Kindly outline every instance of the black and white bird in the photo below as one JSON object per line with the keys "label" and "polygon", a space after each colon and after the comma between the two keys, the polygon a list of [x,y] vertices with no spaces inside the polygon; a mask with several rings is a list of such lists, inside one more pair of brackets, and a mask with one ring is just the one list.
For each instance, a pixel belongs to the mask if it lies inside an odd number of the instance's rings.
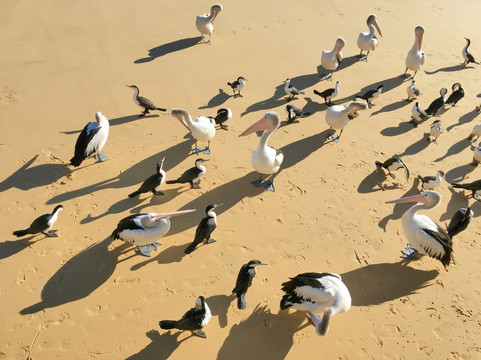
{"label": "black and white bird", "polygon": [[[243,97],[240,92],[246,86],[245,81],[247,81],[247,79],[242,76],[240,76],[236,80],[231,83],[232,82],[227,82],[227,83],[232,89],[234,94],[234,98],[238,96]],[[237,90],[237,95],[236,93]]]}
{"label": "black and white bird", "polygon": [[238,274],[235,287],[232,291],[237,297],[237,305],[238,309],[243,310],[247,309],[247,305],[245,296],[248,289],[251,285],[257,271],[257,266],[262,265],[268,265],[258,260],[252,260],[242,266]]}
{"label": "black and white bird", "polygon": [[175,180],[170,180],[166,181],[167,184],[171,184],[182,183],[180,184],[189,183],[193,189],[200,189],[199,182],[200,184],[200,179],[206,172],[206,167],[201,164],[210,160],[200,158],[195,161],[195,166],[185,171],[180,177]]}
{"label": "black and white bird", "polygon": [[59,205],[54,208],[53,213],[42,215],[34,220],[28,228],[24,230],[18,230],[13,232],[13,236],[14,235],[18,237],[24,236],[28,234],[32,234],[32,235],[36,234],[41,233],[49,237],[57,237],[56,230],[51,230],[52,227],[57,220],[59,212],[63,210],[63,205]]}
{"label": "black and white bird", "polygon": [[285,110],[288,115],[288,119],[286,123],[289,124],[290,124],[296,120],[298,118],[303,116],[303,114],[302,110],[298,107],[294,105],[290,104],[287,104],[285,108]]}
{"label": "black and white bird", "polygon": [[451,183],[452,188],[459,188],[471,191],[471,194],[474,199],[478,201],[481,201],[480,194],[481,196],[481,180],[476,180],[476,181],[469,183],[462,184],[456,183]]}
{"label": "black and white bird", "polygon": [[156,173],[147,178],[143,183],[138,190],[128,195],[129,198],[131,198],[141,194],[151,192],[155,195],[165,195],[159,190],[164,183],[166,179],[166,172],[162,169],[165,157],[160,161],[162,162],[157,164],[157,169]]}
{"label": "black and white bird", "polygon": [[445,173],[441,170],[438,170],[435,176],[426,176],[422,177],[421,175],[418,175],[418,179],[420,180],[422,188],[422,190],[427,189],[432,190],[441,186],[443,178],[445,177]]}
{"label": "black and white bird", "polygon": [[150,110],[154,111],[155,110],[161,111],[164,112],[168,110],[166,109],[157,107],[153,102],[148,99],[144,97],[139,96],[139,88],[135,85],[126,85],[126,86],[131,88],[135,91],[134,92],[133,98],[135,103],[140,107],[144,109],[144,111],[138,117],[142,117],[150,113]]}
{"label": "black and white bird", "polygon": [[476,141],[481,135],[481,124],[479,124],[474,126],[472,131],[468,138],[468,140],[473,141],[473,140]]}
{"label": "black and white bird", "polygon": [[415,127],[417,127],[420,122],[427,120],[430,116],[426,114],[426,113],[423,109],[419,107],[419,103],[417,101],[411,110],[412,118],[413,119],[409,122]]}
{"label": "black and white bird", "polygon": [[422,95],[422,92],[415,86],[415,82],[416,83],[414,79],[411,79],[411,83],[407,88],[407,93],[408,97],[407,97],[406,101],[410,102],[417,98],[418,96]]}
{"label": "black and white bird", "polygon": [[215,240],[211,239],[211,235],[217,226],[217,216],[213,209],[223,204],[212,204],[207,207],[205,211],[207,216],[202,219],[197,228],[195,233],[195,237],[192,243],[188,245],[184,252],[185,254],[189,254],[194,251],[197,246],[203,242],[206,244],[209,244],[215,242]]}
{"label": "black and white bird", "polygon": [[173,216],[181,215],[195,211],[196,210],[181,210],[173,212],[158,214],[154,213],[150,213],[131,215],[120,220],[116,228],[111,235],[111,239],[119,239],[127,243],[137,246],[136,250],[139,254],[150,257],[152,250],[156,250],[160,244],[156,241],[164,236],[170,230],[171,224],[169,218]]}
{"label": "black and white bird", "polygon": [[440,261],[446,268],[453,260],[453,244],[451,236],[436,223],[427,216],[418,214],[419,211],[433,209],[441,203],[443,197],[438,192],[431,190],[427,190],[416,195],[410,196],[395,200],[389,201],[386,203],[402,203],[415,202],[417,203],[406,211],[402,217],[402,224],[405,235],[408,241],[407,248],[402,251],[402,258],[412,260],[419,259],[422,255],[427,255]]}
{"label": "black and white bird", "polygon": [[447,227],[447,231],[450,237],[452,238],[456,235],[465,230],[469,224],[474,214],[473,210],[469,207],[461,208],[456,211]]}
{"label": "black and white bird", "polygon": [[297,88],[289,84],[291,80],[288,77],[285,81],[284,91],[288,96],[288,101],[292,100],[296,96],[301,94],[305,94],[305,92],[303,91],[298,90]]}
{"label": "black and white bird", "polygon": [[454,106],[456,106],[457,102],[461,100],[465,95],[465,91],[463,87],[462,87],[460,83],[454,83],[452,87],[452,92],[448,98],[447,97],[446,104],[448,104]]}
{"label": "black and white bird", "polygon": [[474,148],[473,153],[474,151],[473,157],[473,161],[471,164],[475,166],[478,166],[481,162],[481,143],[478,143],[477,147]]}
{"label": "black and white bird", "polygon": [[[282,283],[282,289],[285,293],[280,302],[280,308],[283,310],[290,308],[308,312],[308,317],[312,322],[316,328],[316,332],[320,335],[326,335],[329,329],[330,318],[338,313],[348,311],[351,306],[351,297],[349,291],[343,282],[340,275],[332,273],[318,273],[312,272],[300,274],[286,282]],[[322,318],[315,314],[324,311]]]}
{"label": "black and white bird", "polygon": [[[371,51],[375,50],[376,46],[377,46],[378,40],[375,34],[375,28],[379,34],[382,38],[382,34],[377,22],[377,16],[373,14],[370,14],[367,20],[367,24],[370,32],[361,32],[358,37],[357,44],[360,49],[360,54],[361,60],[367,62],[367,58],[370,52]],[[363,51],[367,51],[367,55],[363,56]]]}
{"label": "black and white bird", "polygon": [[175,321],[171,320],[163,320],[159,322],[160,328],[167,330],[173,329],[177,329],[183,331],[190,331],[197,336],[204,338],[208,337],[207,336],[202,329],[207,325],[211,318],[211,311],[205,300],[204,296],[199,296],[196,300],[195,307],[192,308],[185,313],[180,320]]}
{"label": "black and white bird", "polygon": [[368,105],[369,108],[372,108],[373,105],[371,101],[379,97],[383,89],[383,85],[381,84],[375,89],[373,89],[369,90],[362,95],[357,95],[355,99],[360,98],[366,101]]}
{"label": "black and white bird", "polygon": [[389,175],[394,179],[396,179],[396,175],[392,173],[400,169],[404,169],[404,173],[407,180],[409,180],[409,174],[410,176],[409,170],[407,166],[402,160],[401,158],[397,157],[393,157],[388,159],[382,163],[378,161],[375,162],[376,166],[383,168],[388,171]]}
{"label": "black and white bird", "polygon": [[480,63],[476,61],[475,60],[473,56],[468,50],[469,47],[471,43],[470,39],[466,38],[465,37],[466,43],[466,44],[462,51],[462,54],[465,61],[464,61],[463,65],[465,66],[470,63],[474,63],[479,65]]}
{"label": "black and white bird", "polygon": [[216,124],[220,126],[220,128],[227,131],[228,130],[228,126],[224,124],[227,121],[232,118],[232,112],[230,109],[226,108],[221,108],[217,110],[217,114],[214,118]]}
{"label": "black and white bird", "polygon": [[[431,125],[430,131],[428,134],[427,141],[430,142],[434,142],[436,145],[437,143],[437,139],[443,132],[442,125],[440,120],[435,120]],[[432,141],[431,139],[432,136]]]}
{"label": "black and white bird", "polygon": [[447,90],[446,88],[442,88],[441,90],[440,88],[440,94],[441,96],[433,101],[431,103],[429,106],[425,111],[428,116],[435,116],[438,111],[444,106],[446,102],[446,98]]}
{"label": "black and white bird", "polygon": [[314,94],[318,95],[324,98],[325,104],[329,106],[332,106],[332,99],[336,97],[339,93],[339,87],[341,83],[340,81],[337,81],[335,86],[336,87],[327,89],[321,92],[314,90]]}
{"label": "black and white bird", "polygon": [[109,121],[101,112],[97,112],[95,116],[96,118],[96,122],[89,122],[82,130],[76,142],[75,147],[74,155],[70,161],[70,164],[75,167],[78,167],[84,160],[93,155],[97,162],[103,162],[109,160],[103,153],[103,148],[108,138],[109,132]]}

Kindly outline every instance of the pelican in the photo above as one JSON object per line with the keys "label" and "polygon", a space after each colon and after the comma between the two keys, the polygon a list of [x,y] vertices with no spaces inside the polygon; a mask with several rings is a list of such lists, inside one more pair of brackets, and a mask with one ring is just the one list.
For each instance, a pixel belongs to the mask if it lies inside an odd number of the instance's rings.
{"label": "pelican", "polygon": [[423,255],[427,255],[441,261],[446,268],[453,260],[453,244],[452,239],[445,230],[425,215],[419,215],[418,211],[433,209],[441,203],[443,197],[437,192],[432,190],[428,190],[414,196],[410,196],[395,200],[389,201],[386,203],[396,203],[417,202],[421,204],[416,204],[406,211],[402,217],[402,224],[405,235],[409,243],[406,250],[402,251],[402,257],[408,259],[417,259]]}
{"label": "pelican", "polygon": [[[320,335],[326,335],[329,329],[330,318],[338,313],[348,311],[351,306],[351,297],[349,291],[343,282],[340,275],[332,273],[302,273],[282,284],[282,289],[286,294],[281,298],[280,307],[283,310],[290,308],[308,312],[308,317],[312,322],[316,328],[316,332]],[[324,310],[322,318],[314,314],[320,312]]]}
{"label": "pelican", "polygon": [[[210,154],[210,141],[214,138],[216,131],[215,127],[216,123],[214,119],[206,117],[199,116],[192,120],[190,113],[185,110],[181,109],[172,109],[171,115],[176,118],[189,130],[196,141],[195,147],[192,154],[198,154],[201,152],[208,154]],[[197,141],[207,141],[208,145],[203,149],[197,146]]]}
{"label": "pelican", "polygon": [[[370,51],[375,50],[378,42],[377,38],[375,35],[375,28],[382,38],[382,34],[377,22],[377,16],[373,14],[370,14],[367,20],[367,24],[370,32],[360,32],[357,42],[358,47],[361,49],[360,56],[362,61],[366,61]],[[363,57],[363,51],[367,51],[366,57]]]}
{"label": "pelican", "polygon": [[406,75],[408,69],[415,71],[414,75],[410,78],[414,78],[418,70],[424,65],[425,61],[425,55],[423,51],[421,51],[422,39],[423,41],[424,28],[421,26],[417,26],[415,29],[415,41],[413,45],[406,58],[406,69],[404,75]]}
{"label": "pelican", "polygon": [[415,85],[415,80],[413,79],[411,79],[411,83],[407,88],[407,93],[408,97],[407,97],[406,101],[410,102],[417,98],[418,96],[422,95],[422,93]]}
{"label": "pelican", "polygon": [[278,128],[280,124],[280,120],[279,115],[275,112],[267,112],[262,118],[244,131],[240,136],[245,136],[257,131],[265,130],[262,135],[258,146],[252,153],[252,164],[254,168],[260,175],[260,180],[251,183],[257,187],[264,186],[269,191],[275,191],[275,189],[272,181],[262,180],[262,174],[270,175],[276,173],[279,169],[283,161],[284,157],[282,152],[267,145],[267,143],[270,137]]}
{"label": "pelican", "polygon": [[336,41],[334,48],[330,51],[324,50],[321,57],[321,64],[324,69],[330,72],[328,75],[324,74],[323,78],[327,80],[332,81],[332,75],[333,73],[341,62],[343,58],[341,51],[346,44],[345,40],[340,36]]}
{"label": "pelican", "polygon": [[169,231],[171,224],[169,218],[170,217],[184,214],[196,211],[191,209],[189,210],[183,210],[161,214],[151,213],[132,215],[124,218],[120,220],[116,228],[110,236],[114,239],[119,239],[133,245],[137,246],[137,252],[145,256],[151,256],[150,252],[161,245],[155,241],[157,240],[165,235]]}
{"label": "pelican", "polygon": [[[330,127],[331,132],[326,138],[335,142],[338,142],[343,131],[356,112],[367,109],[368,105],[364,102],[352,101],[347,107],[340,105],[336,105],[332,106],[327,109],[325,119],[327,123]],[[332,129],[340,129],[341,131],[338,136],[334,136]]]}
{"label": "pelican", "polygon": [[462,55],[465,61],[464,60],[463,66],[465,66],[470,63],[480,64],[479,62],[475,61],[474,57],[468,50],[469,47],[471,43],[470,39],[466,38],[465,37],[466,43],[466,44],[462,51]]}
{"label": "pelican", "polygon": [[[210,45],[212,41],[210,40],[211,34],[214,30],[213,23],[219,12],[223,10],[221,3],[212,5],[210,10],[210,14],[197,15],[196,20],[196,26],[202,37],[199,42],[204,42]],[[205,42],[204,35],[209,35],[209,40]]]}

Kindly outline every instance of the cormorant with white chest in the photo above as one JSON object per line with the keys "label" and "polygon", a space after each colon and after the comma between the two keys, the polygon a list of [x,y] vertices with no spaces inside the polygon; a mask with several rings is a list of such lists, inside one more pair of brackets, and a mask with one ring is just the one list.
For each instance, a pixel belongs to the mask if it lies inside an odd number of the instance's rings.
{"label": "cormorant with white chest", "polygon": [[441,170],[439,170],[435,176],[426,176],[422,177],[421,175],[418,175],[418,179],[420,180],[422,186],[422,190],[427,189],[433,190],[433,189],[438,187],[440,186],[445,175],[445,173]]}
{"label": "cormorant with white chest", "polygon": [[288,77],[285,81],[285,84],[284,89],[287,95],[289,96],[287,100],[288,101],[292,100],[296,96],[301,94],[305,94],[305,92],[303,91],[298,90],[297,88],[292,85],[290,85],[290,81],[291,81]]}
{"label": "cormorant with white chest", "polygon": [[[240,76],[236,80],[231,83],[232,82],[227,82],[227,83],[232,89],[234,93],[234,98],[236,98],[238,96],[243,97],[240,92],[245,86],[245,81],[247,81],[247,79],[242,76]],[[237,95],[236,93],[237,90]]]}
{"label": "cormorant with white chest", "polygon": [[407,92],[408,96],[406,100],[406,101],[410,102],[412,101],[422,94],[422,92],[415,86],[415,82],[416,83],[414,79],[411,79],[411,83],[407,88]]}
{"label": "cormorant with white chest", "polygon": [[143,183],[138,190],[128,195],[129,198],[131,198],[141,194],[151,192],[155,195],[164,195],[160,190],[161,186],[162,186],[166,179],[166,172],[162,169],[165,158],[163,158],[161,162],[157,164],[157,169],[156,173],[147,178]]}
{"label": "cormorant with white chest", "polygon": [[[435,120],[431,125],[430,131],[428,134],[427,141],[430,142],[434,142],[436,145],[437,143],[437,138],[443,133],[442,124],[440,120]],[[431,141],[431,137],[433,138]]]}
{"label": "cormorant with white chest", "polygon": [[242,266],[238,274],[235,287],[232,291],[237,297],[237,308],[244,311],[247,307],[245,296],[248,289],[251,285],[257,271],[257,266],[262,265],[267,265],[258,260],[252,260]]}
{"label": "cormorant with white chest", "polygon": [[14,231],[13,234],[18,237],[24,236],[28,234],[32,234],[33,235],[38,233],[42,233],[49,237],[57,237],[56,230],[51,230],[52,227],[57,220],[59,212],[63,210],[63,206],[61,205],[56,206],[51,214],[46,214],[42,215],[34,220],[31,224],[28,229]]}
{"label": "cormorant with white chest", "polygon": [[142,117],[150,113],[150,110],[156,110],[164,112],[168,110],[166,109],[157,107],[153,102],[148,99],[144,97],[139,96],[139,88],[135,85],[126,85],[126,86],[131,88],[135,91],[134,94],[133,98],[135,103],[139,106],[145,110],[138,117]]}
{"label": "cormorant with white chest", "polygon": [[454,106],[465,96],[465,91],[463,87],[462,87],[460,83],[456,83],[452,85],[452,92],[448,98],[447,97],[446,104],[448,104]]}
{"label": "cormorant with white chest", "polygon": [[393,157],[388,159],[382,163],[378,161],[375,162],[376,166],[383,168],[387,170],[392,179],[396,179],[396,175],[392,172],[400,169],[404,169],[405,176],[408,181],[409,179],[409,170],[407,166],[402,160],[400,157]]}
{"label": "cormorant with white chest", "polygon": [[217,216],[213,209],[223,204],[212,204],[207,207],[205,211],[207,216],[203,218],[196,229],[194,241],[190,244],[187,247],[184,251],[185,254],[190,254],[199,244],[203,242],[207,244],[213,243],[215,240],[211,239],[211,235],[217,226]]}
{"label": "cormorant with white chest", "polygon": [[375,89],[373,89],[369,90],[362,95],[359,96],[359,95],[354,98],[360,98],[366,101],[368,105],[369,108],[372,108],[373,105],[371,101],[379,97],[383,89],[383,85],[381,84]]}
{"label": "cormorant with white chest", "polygon": [[339,93],[339,87],[341,83],[340,81],[337,81],[335,87],[336,88],[329,88],[321,92],[318,91],[314,89],[314,93],[324,98],[325,102],[326,105],[330,106],[334,105],[332,103],[332,99],[336,97]]}
{"label": "cormorant with white chest", "polygon": [[206,173],[206,167],[201,164],[210,160],[200,158],[195,161],[195,166],[185,171],[178,179],[174,180],[169,180],[166,182],[167,184],[186,183],[190,183],[191,187],[196,189],[200,189],[199,182],[200,184],[200,177]]}
{"label": "cormorant with white chest", "polygon": [[480,64],[479,62],[475,61],[474,57],[468,50],[469,47],[471,43],[470,39],[466,38],[465,37],[466,43],[466,44],[462,51],[462,54],[465,61],[463,64],[463,66],[465,66],[470,63]]}

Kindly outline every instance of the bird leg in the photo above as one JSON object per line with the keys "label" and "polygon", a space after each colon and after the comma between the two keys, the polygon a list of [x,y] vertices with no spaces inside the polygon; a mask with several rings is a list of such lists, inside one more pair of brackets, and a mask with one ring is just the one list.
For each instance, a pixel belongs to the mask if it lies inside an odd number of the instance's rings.
{"label": "bird leg", "polygon": [[[369,60],[367,59],[370,51],[368,51],[366,55],[367,56],[365,56],[362,58],[361,59],[361,61],[366,62]],[[362,50],[361,52],[361,56],[362,56]]]}
{"label": "bird leg", "polygon": [[210,37],[211,39],[211,34],[209,34],[209,40],[205,43],[208,45],[212,44],[211,43]]}
{"label": "bird leg", "polygon": [[322,80],[332,81],[332,76],[333,72],[330,72],[332,73],[325,75],[327,74],[323,74],[321,77],[321,81]]}
{"label": "bird leg", "polygon": [[211,244],[216,242],[216,240],[209,237],[208,239],[204,240],[204,243],[207,244]]}
{"label": "bird leg", "polygon": [[211,151],[210,153],[210,139],[208,142],[208,145],[202,149],[202,152],[205,154],[210,155]]}
{"label": "bird leg", "polygon": [[263,180],[261,174],[259,174],[259,180],[258,180],[251,182],[252,185],[256,187],[263,187],[268,191],[273,191],[274,193],[275,189],[273,183],[271,180]]}
{"label": "bird leg", "polygon": [[138,246],[136,250],[138,253],[144,256],[149,257],[151,256],[151,251],[153,250],[157,250],[157,249],[161,244],[157,242],[156,242],[143,246]]}
{"label": "bird leg", "polygon": [[228,131],[228,126],[226,125],[220,124],[221,129],[226,130],[224,131]]}
{"label": "bird leg", "polygon": [[412,260],[419,260],[423,255],[418,252],[411,244],[408,244],[406,248],[406,249],[401,251],[402,253],[401,258]]}
{"label": "bird leg", "polygon": [[48,237],[58,237],[57,233],[56,235],[57,230],[50,230],[46,232],[44,231],[45,232],[41,232],[46,235]]}
{"label": "bird leg", "polygon": [[396,179],[395,173],[394,175],[390,170],[388,170],[389,174],[392,178],[392,179]]}
{"label": "bird leg", "polygon": [[101,151],[101,152],[97,154],[96,152],[95,155],[96,162],[104,162],[110,159],[104,155],[103,151]]}
{"label": "bird leg", "polygon": [[334,135],[334,133],[332,133],[326,138],[333,141],[337,143],[339,142],[340,138],[341,134],[342,136],[343,128],[338,136]]}
{"label": "bird leg", "polygon": [[191,188],[196,189],[201,189],[200,185],[199,187],[200,181],[199,181],[196,183],[191,182]]}
{"label": "bird leg", "polygon": [[198,145],[197,141],[196,140],[195,147],[192,152],[194,154],[195,154],[199,155],[202,150]]}
{"label": "bird leg", "polygon": [[193,334],[202,338],[207,338],[206,334],[201,330],[195,330],[197,331],[193,331]]}

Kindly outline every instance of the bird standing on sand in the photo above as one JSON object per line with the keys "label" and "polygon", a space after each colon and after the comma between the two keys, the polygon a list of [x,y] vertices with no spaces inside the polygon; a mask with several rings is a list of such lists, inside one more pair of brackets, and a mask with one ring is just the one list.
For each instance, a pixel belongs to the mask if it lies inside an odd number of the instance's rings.
{"label": "bird standing on sand", "polygon": [[95,114],[96,118],[96,122],[89,122],[82,130],[76,142],[75,147],[74,155],[70,161],[70,164],[75,167],[78,167],[84,160],[93,155],[97,162],[103,162],[109,160],[103,153],[103,148],[108,138],[109,132],[109,121],[100,111]]}
{"label": "bird standing on sand", "polygon": [[166,179],[166,172],[162,169],[165,157],[160,161],[162,162],[157,164],[157,169],[156,173],[145,180],[138,190],[128,195],[129,198],[131,198],[141,194],[151,192],[155,195],[165,195],[159,190],[164,183]]}
{"label": "bird standing on sand", "polygon": [[[351,297],[349,291],[343,282],[340,275],[332,273],[316,273],[313,272],[300,274],[286,282],[282,283],[282,289],[286,294],[281,298],[280,307],[283,310],[290,308],[308,312],[308,317],[314,325],[319,335],[326,335],[329,329],[330,318],[338,313],[348,311],[351,306]],[[325,310],[322,318],[314,314]]]}
{"label": "bird standing on sand", "polygon": [[[435,142],[433,143],[437,144],[437,139],[443,132],[442,125],[440,120],[437,120],[433,122],[431,126],[430,131],[428,134],[427,141],[430,142]],[[431,141],[431,137],[433,138]]]}
{"label": "bird standing on sand", "polygon": [[150,113],[150,110],[155,111],[153,110],[163,111],[163,112],[167,111],[167,109],[158,107],[151,101],[148,99],[144,97],[139,96],[139,88],[135,85],[126,85],[126,86],[131,88],[135,91],[134,92],[133,98],[135,103],[140,107],[144,109],[144,111],[137,117],[142,117]]}
{"label": "bird standing on sand", "polygon": [[417,26],[415,29],[415,41],[406,58],[406,69],[404,75],[406,75],[408,69],[415,71],[414,75],[410,78],[414,78],[418,70],[424,65],[426,57],[424,53],[421,49],[422,42],[425,29],[421,26]]}
{"label": "bird standing on sand", "polygon": [[456,183],[451,183],[452,188],[459,188],[472,191],[471,192],[471,194],[474,199],[478,201],[481,201],[480,194],[481,196],[481,180],[476,180],[476,181],[469,183],[462,184]]}
{"label": "bird standing on sand", "polygon": [[206,173],[206,167],[201,164],[210,160],[200,158],[195,161],[195,166],[185,171],[180,177],[175,180],[170,180],[166,181],[167,184],[186,183],[190,183],[191,187],[196,189],[200,189],[199,182],[200,184],[200,177]]}
{"label": "bird standing on sand", "polygon": [[468,140],[473,141],[473,140],[476,141],[481,135],[481,124],[479,124],[474,126],[472,131],[468,138]]}
{"label": "bird standing on sand", "polygon": [[421,182],[422,190],[427,189],[432,190],[440,186],[445,175],[445,174],[442,170],[438,170],[438,171],[435,176],[427,176],[421,177],[423,176],[418,175],[418,178]]}
{"label": "bird standing on sand", "polygon": [[325,74],[320,77],[327,80],[332,81],[332,75],[342,61],[343,57],[341,50],[346,44],[345,40],[341,37],[336,39],[334,48],[330,51],[324,49],[321,56],[321,64],[324,69],[329,71],[329,74]]}
{"label": "bird standing on sand", "polygon": [[169,230],[171,225],[169,217],[185,214],[196,210],[181,210],[173,212],[160,214],[150,213],[131,215],[120,220],[116,228],[111,235],[112,239],[119,239],[127,243],[137,246],[136,251],[140,254],[149,257],[151,256],[151,251],[157,249],[160,244],[156,241],[164,236]]}
{"label": "bird standing on sand", "polygon": [[[215,120],[211,118],[202,116],[198,116],[193,119],[188,111],[181,109],[171,109],[171,115],[179,120],[179,122],[183,125],[189,130],[196,141],[195,147],[192,153],[194,154],[198,154],[202,152],[206,154],[210,154],[210,142],[214,137],[216,133]],[[199,141],[208,142],[208,145],[202,149],[197,145]]]}
{"label": "bird standing on sand", "polygon": [[285,81],[284,91],[288,95],[289,99],[288,97],[287,101],[293,100],[295,96],[302,94],[305,94],[305,92],[299,90],[290,84],[290,80],[288,77]]}
{"label": "bird standing on sand", "polygon": [[232,117],[232,112],[230,109],[226,108],[221,108],[217,110],[217,114],[214,119],[216,124],[220,126],[220,128],[227,131],[228,130],[228,126],[223,124]]}
{"label": "bird standing on sand", "polygon": [[478,166],[481,162],[481,143],[478,143],[477,147],[474,148],[473,163],[472,161],[471,165],[476,166]]}
{"label": "bird standing on sand", "polygon": [[469,224],[474,214],[473,210],[469,207],[461,208],[456,211],[447,227],[447,231],[450,237],[452,238],[456,235],[465,230]]}
{"label": "bird standing on sand", "polygon": [[[359,111],[367,109],[368,105],[362,102],[353,101],[346,107],[342,105],[335,105],[328,108],[326,112],[325,119],[327,123],[330,127],[330,132],[326,138],[337,143],[338,142],[343,131],[351,119],[357,117]],[[333,129],[337,129],[341,130],[339,135],[337,136],[334,135]]]}
{"label": "bird standing on sand", "polygon": [[192,308],[185,313],[180,320],[175,321],[169,320],[163,320],[159,322],[159,326],[163,329],[168,330],[173,329],[177,329],[183,331],[190,331],[197,336],[204,338],[206,338],[206,334],[201,330],[207,325],[211,318],[211,313],[210,309],[205,300],[204,296],[200,296],[196,299],[196,303],[194,308]]}
{"label": "bird standing on sand", "polygon": [[429,106],[425,111],[428,116],[435,116],[438,111],[444,106],[446,102],[446,98],[447,90],[446,88],[441,88],[440,91],[440,97],[433,100]]}
{"label": "bird standing on sand", "polygon": [[408,97],[407,97],[406,101],[411,102],[423,93],[416,87],[415,88],[415,83],[416,83],[414,79],[411,79],[411,83],[407,88],[407,93]]}
{"label": "bird standing on sand", "polygon": [[394,175],[393,172],[400,169],[404,169],[404,173],[407,180],[409,180],[409,170],[407,166],[402,160],[401,158],[397,157],[393,157],[388,159],[382,163],[378,161],[375,162],[376,166],[386,169],[391,177],[394,179],[396,179],[395,173]]}
{"label": "bird standing on sand", "polygon": [[63,206],[61,205],[56,206],[51,214],[46,214],[42,215],[34,220],[31,224],[28,229],[14,231],[13,234],[18,237],[24,236],[28,234],[35,234],[42,233],[48,237],[57,237],[56,230],[51,230],[52,227],[57,220],[59,212],[63,210]]}
{"label": "bird standing on sand", "polygon": [[389,201],[386,203],[400,203],[415,202],[417,203],[406,211],[402,217],[402,224],[408,243],[407,248],[402,251],[402,258],[413,260],[419,259],[424,254],[441,261],[445,268],[453,261],[453,244],[452,239],[447,232],[427,216],[418,214],[419,211],[433,209],[441,203],[443,197],[437,192],[432,190],[428,190],[414,196],[410,196],[395,200]]}
{"label": "bird standing on sand", "polygon": [[[375,50],[378,42],[377,38],[375,35],[375,28],[382,38],[382,34],[377,22],[377,16],[373,14],[370,14],[367,20],[367,24],[370,32],[361,32],[358,37],[357,44],[361,51],[360,54],[361,60],[367,62],[367,58],[369,54],[369,52]],[[363,58],[363,51],[367,51],[367,53]]]}
{"label": "bird standing on sand", "polygon": [[479,65],[480,63],[476,61],[475,60],[473,56],[468,50],[469,47],[471,43],[470,39],[466,38],[465,37],[466,43],[466,44],[462,51],[462,55],[465,61],[463,64],[465,66],[470,63],[474,63]]}
{"label": "bird standing on sand", "polygon": [[454,106],[452,107],[456,106],[457,102],[461,100],[465,95],[465,91],[463,87],[462,87],[460,83],[456,83],[452,85],[452,92],[448,98],[447,99],[445,103]]}
{"label": "bird standing on sand", "polygon": [[265,187],[267,191],[275,191],[274,185],[272,180],[262,180],[262,174],[269,175],[275,174],[279,170],[284,158],[283,152],[267,145],[270,136],[280,127],[280,120],[279,115],[275,112],[267,112],[263,117],[244,131],[240,136],[245,136],[257,131],[263,131],[258,147],[252,151],[252,164],[254,168],[259,174],[259,180],[250,183],[256,187]]}
{"label": "bird standing on sand", "polygon": [[419,103],[417,101],[411,110],[412,117],[413,119],[409,122],[411,123],[416,127],[419,125],[417,124],[429,118],[430,117],[424,110],[419,107]]}
{"label": "bird standing on sand", "polygon": [[368,105],[369,108],[372,108],[373,105],[371,101],[379,97],[383,89],[383,85],[381,84],[375,89],[373,89],[369,90],[362,95],[358,95],[354,98],[360,98],[366,101]]}
{"label": "bird standing on sand", "polygon": [[257,266],[262,265],[267,265],[258,260],[252,260],[242,266],[238,274],[235,287],[232,291],[237,297],[237,308],[244,311],[247,307],[245,296],[248,289],[251,285],[257,271]]}
{"label": "bird standing on sand", "polygon": [[[247,79],[241,76],[240,76],[233,82],[227,82],[227,83],[232,89],[234,94],[234,98],[236,98],[238,96],[243,97],[240,93],[240,91],[246,86],[245,81],[247,81]],[[236,93],[237,90],[237,95]]]}
{"label": "bird standing on sand", "polygon": [[211,235],[217,226],[217,216],[213,209],[223,204],[212,204],[207,207],[205,211],[207,216],[203,218],[196,229],[194,241],[190,244],[187,247],[184,251],[185,254],[189,254],[201,243],[209,244],[215,242],[215,240],[211,239]]}
{"label": "bird standing on sand", "polygon": [[326,105],[331,106],[333,105],[331,101],[334,98],[339,94],[339,87],[341,83],[340,81],[337,81],[335,87],[336,88],[330,88],[325,90],[321,92],[314,90],[314,94],[318,95],[324,98],[325,102]]}
{"label": "bird standing on sand", "polygon": [[296,120],[298,118],[308,114],[303,114],[302,110],[298,107],[294,105],[290,104],[287,104],[285,108],[285,110],[288,115],[288,119],[286,123],[286,124],[290,124]]}
{"label": "bird standing on sand", "polygon": [[[199,43],[205,42],[205,44],[211,44],[211,35],[214,29],[213,23],[219,12],[223,10],[221,3],[212,5],[210,10],[210,14],[197,15],[196,20],[196,26],[202,37]],[[208,41],[205,41],[204,35],[208,35],[209,37]]]}

